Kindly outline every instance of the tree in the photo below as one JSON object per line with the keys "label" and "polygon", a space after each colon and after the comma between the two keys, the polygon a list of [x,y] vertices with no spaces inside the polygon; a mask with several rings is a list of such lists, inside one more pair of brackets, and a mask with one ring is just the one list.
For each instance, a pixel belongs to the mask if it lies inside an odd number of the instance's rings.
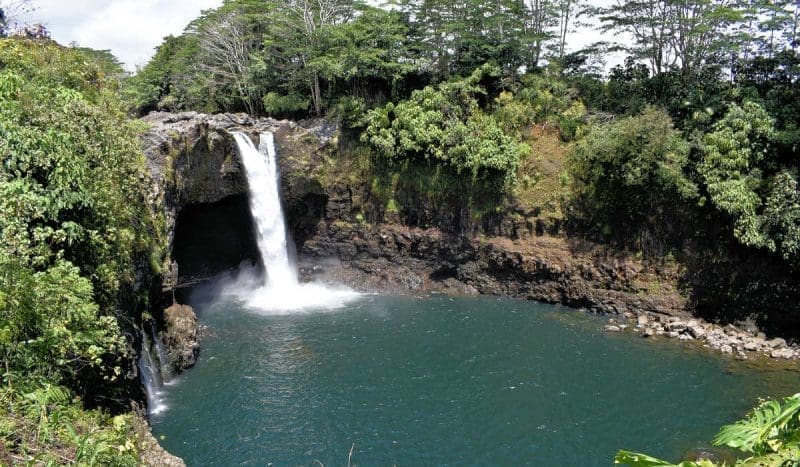
{"label": "tree", "polygon": [[21,17],[34,11],[36,7],[34,0],[0,0],[0,36],[7,34],[9,29],[16,26]]}
{"label": "tree", "polygon": [[687,75],[705,63],[718,63],[733,51],[737,42],[733,36],[733,26],[744,20],[743,10],[732,0],[616,0],[614,5],[592,9],[602,22],[601,31],[615,31],[630,34],[635,42],[631,45],[623,46],[634,58],[647,60],[654,75],[667,71],[677,65]]}
{"label": "tree", "polygon": [[[500,67],[507,73],[515,73],[518,67],[523,64],[528,53],[524,50],[526,23],[525,4],[519,0],[490,1],[486,0],[410,0],[403,3],[404,11],[411,17],[420,37],[419,42],[425,64],[440,80],[447,80],[452,75],[467,76],[479,66],[490,62]],[[529,25],[534,21],[528,18]]]}
{"label": "tree", "polygon": [[[637,241],[639,248],[647,253],[663,254],[659,245],[665,239],[653,233],[675,226],[675,216],[688,202],[696,197],[697,188],[683,172],[688,163],[689,145],[674,127],[668,114],[653,107],[648,107],[639,115],[619,119],[609,124],[597,126],[577,144],[569,162],[569,172],[573,181],[574,203],[582,217],[590,220],[591,227],[598,228],[603,233],[625,241]],[[639,232],[639,238],[632,238],[631,232]]]}
{"label": "tree", "polygon": [[672,11],[669,2],[664,0],[616,0],[614,5],[604,8],[599,8],[595,10],[602,22],[601,30],[605,32],[614,31],[630,34],[634,40],[634,44],[624,47],[634,58],[647,60],[654,75],[660,73],[675,63],[675,58],[672,48],[669,43],[670,37],[671,15]]}
{"label": "tree", "polygon": [[345,21],[353,15],[353,3],[349,0],[287,0],[275,18],[278,27],[272,35],[268,44],[274,48],[279,48],[298,60],[299,71],[305,75],[305,80],[310,88],[314,111],[318,115],[322,115],[322,86],[319,69],[311,65],[312,58],[320,49],[321,42],[323,38],[320,31],[327,26],[335,25]]}
{"label": "tree", "polygon": [[554,27],[556,26],[558,18],[558,11],[556,8],[556,2],[549,0],[527,0],[525,4],[523,20],[523,38],[527,51],[525,63],[531,71],[538,67],[547,43],[556,37]]}
{"label": "tree", "polygon": [[231,11],[222,14],[210,21],[203,22],[194,33],[198,36],[199,52],[197,65],[200,71],[204,73],[219,87],[223,87],[229,84],[233,87],[237,98],[242,102],[249,113],[254,115],[257,103],[257,98],[254,94],[254,90],[249,78],[249,73],[251,54],[258,42],[246,33],[246,28],[244,20],[239,12]]}
{"label": "tree", "polygon": [[557,0],[556,5],[558,20],[558,40],[556,57],[559,61],[564,59],[566,53],[567,37],[572,32],[577,15],[584,13],[586,3],[582,0]]}

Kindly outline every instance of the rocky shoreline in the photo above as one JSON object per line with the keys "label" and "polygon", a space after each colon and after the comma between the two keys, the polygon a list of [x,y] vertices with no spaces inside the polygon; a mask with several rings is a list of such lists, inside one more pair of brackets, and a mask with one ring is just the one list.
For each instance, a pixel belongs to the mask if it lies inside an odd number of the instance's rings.
{"label": "rocky shoreline", "polygon": [[610,315],[607,332],[635,332],[646,338],[659,336],[693,342],[740,359],[749,359],[761,356],[784,361],[800,360],[800,349],[779,337],[769,338],[750,323],[720,325],[706,322],[692,315],[686,299],[680,293],[677,282],[680,271],[675,264],[654,264],[588,244],[577,246],[562,238],[541,237],[512,241],[506,238],[464,238],[451,236],[434,229],[416,229],[395,225],[371,226],[334,222],[320,226],[319,233],[301,246],[301,274],[304,279],[343,284],[362,291],[419,295],[438,293],[458,295],[499,295],[563,305],[592,312]]}
{"label": "rocky shoreline", "polygon": [[776,337],[771,339],[754,327],[743,329],[732,324],[722,326],[694,318],[688,320],[672,316],[667,317],[644,312],[637,315],[626,313],[621,319],[611,318],[604,329],[608,332],[635,332],[646,338],[658,336],[685,341],[699,341],[703,346],[740,359],[746,360],[756,356],[763,356],[783,360],[800,360],[800,349],[796,346],[790,346],[784,338]]}

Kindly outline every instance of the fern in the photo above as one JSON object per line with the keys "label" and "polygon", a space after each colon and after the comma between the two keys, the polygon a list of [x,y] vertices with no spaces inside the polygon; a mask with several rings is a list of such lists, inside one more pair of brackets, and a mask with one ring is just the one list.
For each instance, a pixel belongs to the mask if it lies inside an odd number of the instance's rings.
{"label": "fern", "polygon": [[800,393],[785,399],[783,404],[776,401],[766,401],[758,407],[745,419],[730,425],[724,426],[714,440],[714,445],[723,445],[758,455],[763,455],[779,451],[790,441],[795,440],[800,423]]}
{"label": "fern", "polygon": [[707,460],[701,460],[694,462],[690,461],[686,461],[676,464],[661,460],[644,454],[621,450],[615,455],[614,463],[624,465],[631,467],[714,467],[713,463]]}

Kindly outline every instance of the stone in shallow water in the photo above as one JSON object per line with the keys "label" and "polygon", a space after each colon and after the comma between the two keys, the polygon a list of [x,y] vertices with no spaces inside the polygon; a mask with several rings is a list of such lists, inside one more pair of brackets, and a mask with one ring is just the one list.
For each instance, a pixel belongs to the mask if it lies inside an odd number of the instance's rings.
{"label": "stone in shallow water", "polygon": [[198,336],[198,325],[196,316],[192,306],[175,304],[163,311],[167,331],[163,333],[163,342],[167,346],[170,361],[168,366],[179,372],[194,365],[199,351]]}
{"label": "stone in shallow water", "polygon": [[778,349],[774,350],[770,354],[772,358],[789,359],[793,357],[794,353],[791,349],[785,348],[782,349]]}

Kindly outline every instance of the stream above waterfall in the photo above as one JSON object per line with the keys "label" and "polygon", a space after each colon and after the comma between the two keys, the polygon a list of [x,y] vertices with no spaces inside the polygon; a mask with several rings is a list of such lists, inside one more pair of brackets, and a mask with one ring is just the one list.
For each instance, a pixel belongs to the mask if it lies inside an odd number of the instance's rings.
{"label": "stream above waterfall", "polygon": [[745,363],[669,341],[650,342],[629,334],[603,334],[603,319],[559,307],[509,299],[475,298],[365,296],[339,309],[266,315],[236,297],[213,297],[210,286],[195,292],[189,299],[207,328],[198,365],[162,391],[168,411],[151,416],[154,431],[169,451],[184,458],[189,465],[311,465],[315,460],[327,465],[346,465],[351,447],[353,465],[430,465],[439,464],[518,465],[609,465],[618,448],[639,450],[676,460],[686,452],[706,448],[720,426],[740,418],[761,397],[778,397],[796,392],[800,378],[795,372],[749,368]]}

